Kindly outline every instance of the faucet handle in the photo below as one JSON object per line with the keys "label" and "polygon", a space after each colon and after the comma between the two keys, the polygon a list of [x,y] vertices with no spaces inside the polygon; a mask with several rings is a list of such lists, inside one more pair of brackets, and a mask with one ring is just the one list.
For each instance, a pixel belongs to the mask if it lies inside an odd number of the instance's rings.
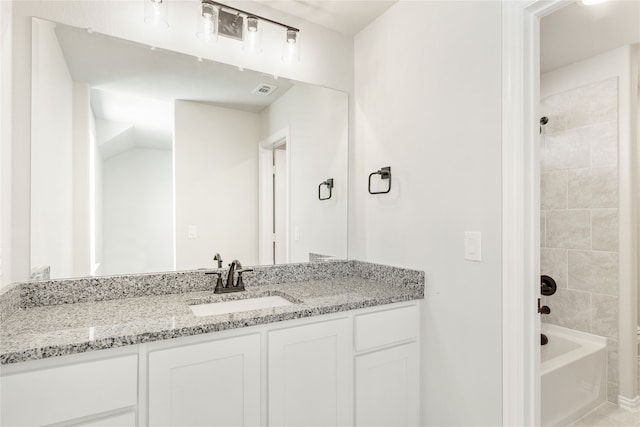
{"label": "faucet handle", "polygon": [[244,284],[242,276],[242,273],[247,272],[253,271],[253,269],[240,269],[236,271],[238,274],[238,278],[235,286],[239,288],[245,289],[244,288]]}
{"label": "faucet handle", "polygon": [[212,272],[207,272],[204,274],[208,275],[212,274],[217,275],[216,284],[214,291],[214,293],[219,293],[220,290],[224,288],[224,285],[222,279],[222,272],[218,271],[210,271]]}
{"label": "faucet handle", "polygon": [[217,252],[214,256],[213,260],[216,261],[217,261],[218,268],[222,268],[222,263],[223,261],[221,255],[218,253]]}

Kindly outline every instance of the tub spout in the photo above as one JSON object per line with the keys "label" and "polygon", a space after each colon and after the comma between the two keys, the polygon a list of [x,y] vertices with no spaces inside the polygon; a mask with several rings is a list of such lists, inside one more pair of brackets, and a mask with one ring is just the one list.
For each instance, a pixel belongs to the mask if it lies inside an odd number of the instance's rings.
{"label": "tub spout", "polygon": [[541,306],[541,301],[539,297],[538,300],[538,313],[543,314],[550,314],[551,311],[549,307],[545,305],[546,306]]}

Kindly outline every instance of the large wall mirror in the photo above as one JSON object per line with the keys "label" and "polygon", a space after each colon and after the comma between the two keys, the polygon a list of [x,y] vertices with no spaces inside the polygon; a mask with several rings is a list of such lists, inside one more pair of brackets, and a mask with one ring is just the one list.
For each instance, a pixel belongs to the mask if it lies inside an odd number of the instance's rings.
{"label": "large wall mirror", "polygon": [[140,273],[216,267],[213,254],[220,253],[226,263],[237,258],[247,265],[302,262],[324,257],[347,258],[348,99],[346,93],[146,46],[64,25],[33,18],[32,59],[31,264],[33,279]]}

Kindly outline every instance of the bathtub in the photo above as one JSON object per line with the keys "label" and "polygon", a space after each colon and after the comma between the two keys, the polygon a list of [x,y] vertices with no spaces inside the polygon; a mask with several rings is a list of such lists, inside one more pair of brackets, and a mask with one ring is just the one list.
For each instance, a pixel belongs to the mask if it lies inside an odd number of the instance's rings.
{"label": "bathtub", "polygon": [[565,426],[575,421],[605,401],[607,390],[607,361],[606,338],[561,327],[542,323],[541,331],[548,337],[549,343],[541,347],[541,423],[542,427],[559,426]]}

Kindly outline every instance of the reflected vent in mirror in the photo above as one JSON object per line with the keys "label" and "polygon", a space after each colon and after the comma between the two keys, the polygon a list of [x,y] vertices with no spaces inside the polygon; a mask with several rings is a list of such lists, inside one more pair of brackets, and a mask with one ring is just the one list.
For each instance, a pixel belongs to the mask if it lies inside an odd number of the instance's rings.
{"label": "reflected vent in mirror", "polygon": [[277,86],[266,84],[259,84],[252,92],[252,94],[262,96],[268,96],[274,91],[277,89]]}

